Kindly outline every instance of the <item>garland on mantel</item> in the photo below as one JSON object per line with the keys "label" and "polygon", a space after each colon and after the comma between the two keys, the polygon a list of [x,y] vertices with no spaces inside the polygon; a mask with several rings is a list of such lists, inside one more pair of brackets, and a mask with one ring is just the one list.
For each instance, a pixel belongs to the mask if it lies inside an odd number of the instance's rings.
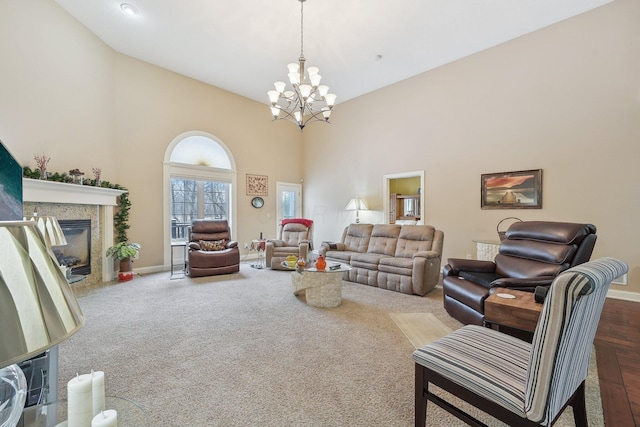
{"label": "garland on mantel", "polygon": [[[117,197],[118,203],[118,209],[114,216],[114,228],[116,231],[116,243],[128,241],[127,231],[130,227],[128,223],[131,204],[128,189],[118,184],[113,184],[107,181],[100,180],[98,185],[96,185],[96,179],[87,178],[83,180],[83,185],[94,186],[98,186],[104,188],[121,190],[126,191]],[[57,173],[47,174],[47,181],[67,183],[73,183],[73,177],[66,173]],[[23,177],[33,179],[41,179],[41,173],[39,169],[32,169],[28,167],[23,167]]]}

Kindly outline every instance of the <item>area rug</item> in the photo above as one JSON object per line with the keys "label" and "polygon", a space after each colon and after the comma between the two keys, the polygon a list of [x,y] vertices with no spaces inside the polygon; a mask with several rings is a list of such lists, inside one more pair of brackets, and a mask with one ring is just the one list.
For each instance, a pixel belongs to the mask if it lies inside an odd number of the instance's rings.
{"label": "area rug", "polygon": [[403,333],[416,349],[440,338],[452,332],[452,329],[444,324],[431,313],[389,313],[389,315]]}

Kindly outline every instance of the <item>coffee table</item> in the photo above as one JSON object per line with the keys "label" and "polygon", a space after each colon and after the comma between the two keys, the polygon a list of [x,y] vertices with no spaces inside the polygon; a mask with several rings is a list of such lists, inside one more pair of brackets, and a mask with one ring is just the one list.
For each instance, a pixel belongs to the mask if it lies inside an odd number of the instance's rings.
{"label": "coffee table", "polygon": [[[301,271],[295,271],[291,272],[293,291],[294,295],[304,295],[308,305],[316,307],[332,308],[341,305],[342,277],[343,273],[352,270],[350,266],[340,263],[329,262],[325,270],[319,270],[315,268],[304,269]],[[336,265],[334,270],[329,268]]]}

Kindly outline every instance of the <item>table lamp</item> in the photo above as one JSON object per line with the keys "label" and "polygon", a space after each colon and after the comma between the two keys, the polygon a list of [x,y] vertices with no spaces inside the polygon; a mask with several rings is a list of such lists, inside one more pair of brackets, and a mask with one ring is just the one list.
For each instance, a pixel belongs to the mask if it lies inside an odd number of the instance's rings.
{"label": "table lamp", "polygon": [[350,200],[345,208],[345,210],[355,210],[356,212],[356,218],[355,222],[358,223],[360,222],[359,217],[359,210],[368,210],[368,207],[363,199],[357,197]]}
{"label": "table lamp", "polygon": [[64,341],[82,327],[84,319],[81,309],[66,279],[58,266],[58,262],[35,221],[0,221],[0,427],[14,427],[18,422],[24,407],[27,390],[26,380],[22,371],[15,363],[31,358]]}

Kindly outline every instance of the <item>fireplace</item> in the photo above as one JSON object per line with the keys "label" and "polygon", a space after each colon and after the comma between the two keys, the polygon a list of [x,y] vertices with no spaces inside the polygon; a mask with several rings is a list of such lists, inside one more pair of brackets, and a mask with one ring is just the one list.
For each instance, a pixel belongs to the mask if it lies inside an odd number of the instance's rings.
{"label": "fireplace", "polygon": [[70,269],[73,275],[81,275],[85,276],[91,274],[91,219],[81,219],[79,220],[58,220],[58,221],[67,241],[67,246],[57,246],[53,248],[54,252],[59,263],[66,266]]}

